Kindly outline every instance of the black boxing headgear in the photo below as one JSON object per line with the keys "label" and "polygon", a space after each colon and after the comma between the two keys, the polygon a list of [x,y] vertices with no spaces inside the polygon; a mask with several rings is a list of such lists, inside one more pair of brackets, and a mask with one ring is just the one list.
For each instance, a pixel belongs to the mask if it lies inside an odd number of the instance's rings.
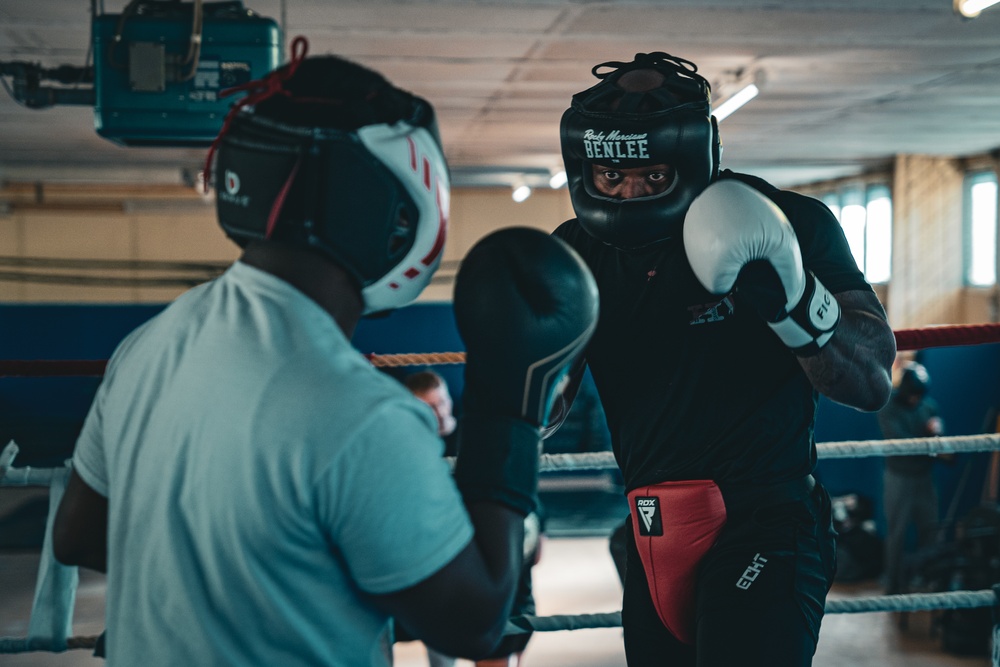
{"label": "black boxing headgear", "polygon": [[[637,54],[631,63],[607,62],[595,66],[591,72],[602,82],[573,96],[570,108],[563,114],[561,122],[561,144],[571,200],[581,226],[595,238],[623,250],[636,249],[678,235],[690,203],[718,176],[720,147],[717,124],[711,113],[711,90],[708,81],[698,74],[696,65],[684,59],[660,52]],[[673,179],[664,192],[650,196],[628,199],[610,197],[598,191],[593,183],[592,168],[594,164],[614,168],[646,167],[666,164]],[[653,70],[664,76],[661,86],[637,92],[624,89],[617,84],[623,75],[636,70]],[[599,72],[603,68],[614,68],[609,72]]]}
{"label": "black boxing headgear", "polygon": [[915,362],[909,362],[904,366],[896,392],[896,395],[899,400],[905,402],[913,398],[923,398],[929,390],[930,379],[927,370],[922,364]]}
{"label": "black boxing headgear", "polygon": [[255,240],[274,240],[315,249],[335,261],[355,279],[361,290],[365,314],[398,308],[416,299],[440,264],[446,234],[450,193],[448,172],[431,104],[390,84],[380,74],[334,55],[305,59],[306,41],[298,37],[292,44],[292,62],[261,79],[232,90],[246,90],[250,93],[234,105],[208,155],[205,174],[214,173],[218,219],[225,233],[242,247]]}

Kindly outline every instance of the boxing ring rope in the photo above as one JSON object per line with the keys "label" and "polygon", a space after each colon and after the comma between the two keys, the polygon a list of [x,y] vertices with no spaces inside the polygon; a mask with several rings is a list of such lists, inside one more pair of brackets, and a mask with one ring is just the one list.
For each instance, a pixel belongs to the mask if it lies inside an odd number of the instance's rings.
{"label": "boxing ring rope", "polygon": [[[976,434],[976,435],[942,436],[918,438],[875,440],[858,440],[817,443],[817,458],[824,459],[857,458],[883,456],[947,454],[995,451],[1000,450],[1000,434]],[[567,470],[606,470],[618,468],[611,451],[566,454],[543,454],[540,458],[540,472]]]}
{"label": "boxing ring rope", "polygon": [[[827,600],[825,607],[825,614],[914,611],[919,610],[962,609],[997,606],[1000,599],[1000,583],[991,590],[873,596],[848,599]],[[615,612],[574,615],[555,615],[542,617],[520,616],[510,619],[505,634],[522,634],[535,631],[541,632],[567,630],[621,627],[621,611]]]}
{"label": "boxing ring rope", "polygon": [[906,351],[937,347],[975,345],[1000,342],[1000,323],[987,323],[983,324],[959,325],[944,325],[915,329],[903,329],[894,331],[898,351]]}
{"label": "boxing ring rope", "polygon": [[[78,568],[59,564],[52,555],[51,527],[70,472],[69,462],[61,468],[14,468],[12,464],[19,448],[12,440],[0,453],[0,486],[47,486],[50,490],[50,506],[28,632],[24,638],[0,638],[0,654],[34,651],[60,652],[72,649],[94,649],[100,638],[92,636],[72,636],[72,621],[78,577]],[[865,441],[817,442],[817,455],[819,459],[1000,451],[1000,434],[974,435]],[[996,619],[1000,619],[1000,583],[989,590],[893,595],[827,600],[826,614],[917,611],[993,607]],[[1000,324],[974,325],[954,325],[894,331],[899,351],[936,347],[1000,343]],[[622,627],[619,612],[544,616],[519,616],[509,619],[505,634]],[[0,377],[102,376],[107,362],[102,360],[0,360]],[[608,470],[618,468],[611,452],[541,455],[540,471],[577,470]],[[376,367],[453,364],[464,363],[464,352],[423,354],[365,355]],[[1000,623],[994,621],[992,666],[1000,667]]]}

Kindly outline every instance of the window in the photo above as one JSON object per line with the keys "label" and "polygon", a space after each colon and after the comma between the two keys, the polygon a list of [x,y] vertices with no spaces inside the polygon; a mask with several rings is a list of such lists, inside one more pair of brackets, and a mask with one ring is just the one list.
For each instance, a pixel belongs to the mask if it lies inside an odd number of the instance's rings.
{"label": "window", "polygon": [[882,185],[868,187],[866,194],[865,257],[864,272],[870,283],[884,283],[889,282],[892,250],[892,206],[889,187]]}
{"label": "window", "polygon": [[997,213],[998,193],[997,174],[992,171],[969,172],[965,180],[965,198],[964,215],[966,234],[966,283],[973,286],[990,286],[996,284],[997,274]]}
{"label": "window", "polygon": [[891,270],[892,222],[892,207],[889,187],[883,184],[873,184],[866,187],[854,185],[820,196],[821,200],[828,206],[840,222],[857,265],[862,269],[867,280],[872,283],[886,283],[890,278]]}

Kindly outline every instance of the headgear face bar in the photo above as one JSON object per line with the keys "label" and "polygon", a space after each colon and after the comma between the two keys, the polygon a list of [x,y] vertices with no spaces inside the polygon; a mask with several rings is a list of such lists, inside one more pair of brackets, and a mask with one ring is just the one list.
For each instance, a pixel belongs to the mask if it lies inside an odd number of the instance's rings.
{"label": "headgear face bar", "polygon": [[[679,234],[689,204],[717,176],[720,148],[717,125],[711,114],[711,88],[692,62],[661,52],[637,55],[631,63],[607,62],[595,66],[592,71],[602,81],[589,89],[575,95],[561,122],[561,143],[571,199],[581,227],[597,239],[624,250],[637,249]],[[599,192],[593,184],[592,165],[616,168],[648,167],[661,164],[670,166],[673,181],[664,192],[651,196],[629,199],[612,198]],[[654,70],[666,77],[659,87],[639,92],[627,91],[616,85],[621,76],[635,70]],[[615,68],[610,73],[598,73],[604,67]]]}

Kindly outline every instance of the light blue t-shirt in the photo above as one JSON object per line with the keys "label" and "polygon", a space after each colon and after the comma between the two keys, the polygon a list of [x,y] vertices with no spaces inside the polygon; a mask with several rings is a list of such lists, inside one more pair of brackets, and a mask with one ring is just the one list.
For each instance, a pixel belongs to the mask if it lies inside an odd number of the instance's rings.
{"label": "light blue t-shirt", "polygon": [[329,314],[290,284],[238,262],[218,279],[190,291],[123,341],[110,362],[78,442],[73,465],[83,481],[109,499],[107,606],[107,653],[109,665],[294,665],[383,666],[391,664],[389,620],[366,596],[400,590],[421,582],[449,562],[470,542],[474,532],[448,468],[431,412],[393,379],[379,372],[350,344]]}

